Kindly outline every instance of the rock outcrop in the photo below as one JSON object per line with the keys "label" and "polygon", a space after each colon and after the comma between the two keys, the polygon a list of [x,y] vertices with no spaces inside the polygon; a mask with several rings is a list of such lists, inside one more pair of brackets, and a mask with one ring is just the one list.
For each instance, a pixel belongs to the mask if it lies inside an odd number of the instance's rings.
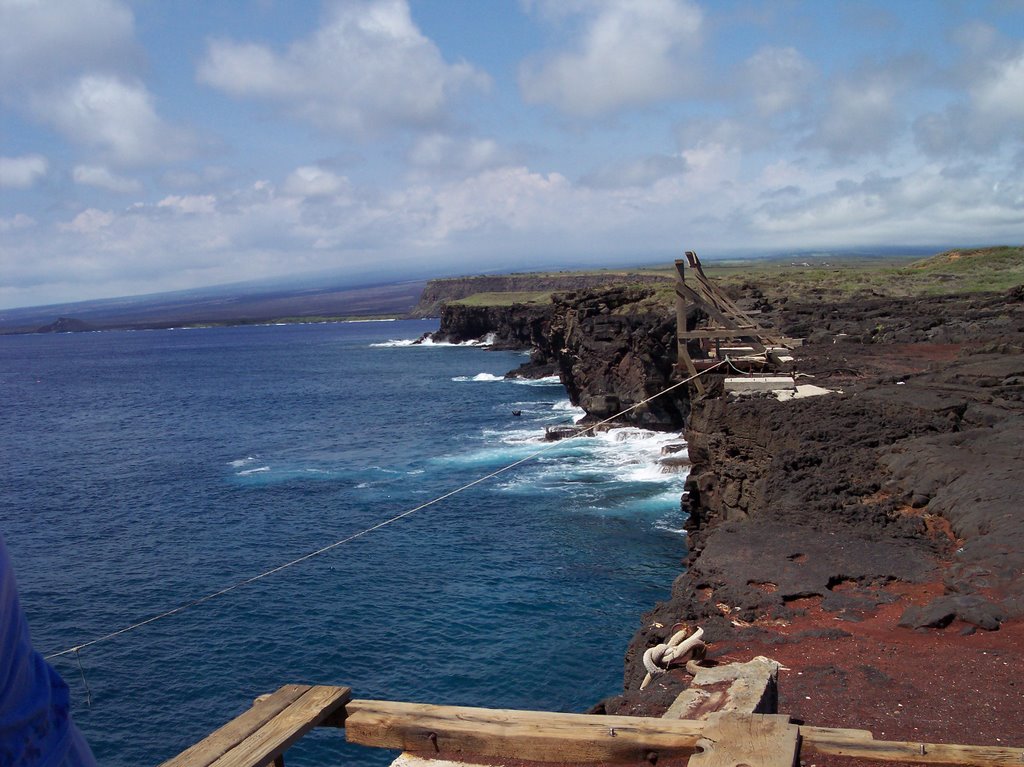
{"label": "rock outcrop", "polygon": [[548,335],[555,308],[550,304],[514,304],[506,306],[471,306],[459,304],[446,304],[441,310],[439,330],[432,335],[433,340],[454,343],[461,343],[489,338],[491,349],[536,349],[541,351],[543,356],[549,356]]}
{"label": "rock outcrop", "polygon": [[[641,287],[629,287],[566,294],[554,297],[555,309],[548,338],[549,354],[555,360],[571,400],[585,410],[587,422],[605,420],[663,391],[673,382],[676,357],[675,315],[667,311],[646,309],[644,302],[652,297],[654,291]],[[678,430],[682,427],[689,406],[685,386],[632,410],[620,418],[624,422],[653,429]]]}
{"label": "rock outcrop", "polygon": [[[433,340],[460,342],[490,338],[492,348],[531,348],[531,361],[509,375],[529,377],[558,373],[573,403],[585,409],[587,422],[605,420],[666,389],[673,381],[676,358],[675,315],[654,302],[654,289],[640,286],[616,287],[555,294],[550,305],[521,304],[479,307],[448,303],[442,310],[440,327]],[[680,430],[689,407],[685,387],[622,415],[620,422],[655,429]]]}
{"label": "rock outcrop", "polygon": [[[1024,516],[1018,490],[1024,483],[1024,307],[1011,295],[968,296],[936,302],[891,302],[892,324],[911,338],[958,338],[959,344],[874,342],[857,319],[857,304],[829,308],[848,318],[836,327],[859,337],[859,343],[827,336],[797,351],[799,369],[843,393],[782,403],[765,396],[702,399],[693,403],[686,432],[693,469],[687,483],[688,569],[674,582],[671,598],[647,614],[626,655],[625,699],[605,704],[609,711],[629,708],[643,673],[638,660],[646,648],[663,641],[676,622],[699,623],[712,643],[787,641],[772,629],[801,619],[809,601],[846,627],[834,631],[847,636],[871,611],[900,600],[896,583],[937,595],[902,603],[900,625],[910,628],[942,627],[959,620],[962,632],[997,629],[1003,620],[1024,617]],[[795,307],[789,316],[809,316]]]}
{"label": "rock outcrop", "polygon": [[531,292],[535,293],[585,290],[624,284],[653,284],[671,282],[670,276],[657,274],[602,272],[591,273],[567,272],[563,273],[553,272],[446,278],[430,280],[426,285],[416,306],[410,313],[410,317],[426,317],[439,316],[444,306],[467,297],[483,293]]}

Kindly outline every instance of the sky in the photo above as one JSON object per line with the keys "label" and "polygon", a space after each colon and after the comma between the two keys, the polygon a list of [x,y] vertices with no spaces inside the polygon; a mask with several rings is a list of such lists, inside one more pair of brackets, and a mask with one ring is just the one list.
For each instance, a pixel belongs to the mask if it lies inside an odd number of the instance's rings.
{"label": "sky", "polygon": [[0,308],[149,293],[268,278],[412,279],[432,275],[667,261],[688,249],[709,256],[903,247],[907,248],[1024,243],[1024,0],[746,1],[734,0],[277,0],[0,0]]}

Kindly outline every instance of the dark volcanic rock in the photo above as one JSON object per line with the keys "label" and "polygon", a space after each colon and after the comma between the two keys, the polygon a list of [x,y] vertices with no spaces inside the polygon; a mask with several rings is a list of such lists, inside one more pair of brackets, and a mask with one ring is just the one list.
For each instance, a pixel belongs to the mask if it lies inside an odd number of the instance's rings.
{"label": "dark volcanic rock", "polygon": [[[550,326],[549,349],[556,360],[571,400],[585,410],[589,421],[607,419],[666,389],[672,383],[676,359],[675,317],[673,313],[644,311],[634,308],[653,294],[650,288],[625,287],[606,290],[566,294],[555,297],[555,312]],[[620,418],[622,422],[658,429],[680,429],[689,407],[684,387],[639,407]]]}
{"label": "dark volcanic rock", "polygon": [[[633,286],[591,290],[555,295],[551,305],[519,305],[492,307],[449,305],[442,310],[441,325],[433,340],[458,343],[492,337],[492,348],[531,348],[531,361],[509,375],[535,377],[557,373],[567,389],[572,402],[586,410],[588,422],[605,420],[668,388],[672,382],[676,360],[675,317],[672,312],[646,309],[653,289]],[[681,429],[688,407],[686,388],[681,388],[621,416],[617,421],[657,429]]]}
{"label": "dark volcanic rock", "polygon": [[997,630],[1002,620],[1006,617],[1001,608],[990,601],[978,595],[946,595],[935,599],[923,606],[909,606],[899,621],[899,625],[910,628],[922,628],[926,627],[943,628],[957,618],[985,630]]}
{"label": "dark volcanic rock", "polygon": [[[945,583],[946,594],[906,611],[901,624],[908,627],[944,626],[955,620],[990,631],[1008,618],[1024,616],[1024,508],[1019,499],[1024,483],[1024,418],[1024,308],[1003,296],[968,296],[925,301],[881,301],[843,307],[820,305],[805,315],[812,343],[797,350],[797,369],[843,394],[780,403],[769,397],[701,399],[693,403],[686,433],[693,469],[687,485],[689,569],[674,582],[671,598],[647,613],[627,652],[622,706],[631,706],[643,673],[639,660],[645,648],[664,640],[678,621],[702,625],[710,642],[757,636],[765,643],[787,641],[770,631],[771,621],[797,619],[808,596],[838,618],[856,621],[866,612],[895,598],[886,583]],[[800,307],[789,301],[780,323],[790,333]],[[885,313],[890,337],[870,332]]]}
{"label": "dark volcanic rock", "polygon": [[544,348],[553,311],[552,305],[516,304],[508,306],[469,306],[458,304],[449,304],[442,308],[439,330],[432,335],[433,340],[454,343],[460,343],[492,337],[492,349]]}

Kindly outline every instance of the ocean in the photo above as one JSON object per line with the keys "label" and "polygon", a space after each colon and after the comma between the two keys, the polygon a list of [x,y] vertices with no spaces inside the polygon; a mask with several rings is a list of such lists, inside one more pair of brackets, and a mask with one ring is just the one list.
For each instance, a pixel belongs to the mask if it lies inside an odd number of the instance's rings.
{"label": "ocean", "polygon": [[[36,648],[47,654],[78,645],[275,567],[393,517],[543,448],[543,427],[578,418],[558,380],[510,381],[501,377],[526,357],[475,346],[415,345],[410,340],[437,326],[429,321],[396,321],[0,337],[0,517]],[[623,652],[644,611],[666,596],[686,552],[679,501],[685,475],[661,473],[656,462],[661,446],[679,437],[623,428],[593,437],[561,442],[521,466],[305,562],[104,642],[53,662],[71,687],[74,715],[103,766],[159,764],[250,706],[254,697],[292,682],[351,685],[355,697],[578,712],[621,689]],[[346,745],[339,731],[317,731],[289,751],[288,765],[386,764],[392,753]]]}

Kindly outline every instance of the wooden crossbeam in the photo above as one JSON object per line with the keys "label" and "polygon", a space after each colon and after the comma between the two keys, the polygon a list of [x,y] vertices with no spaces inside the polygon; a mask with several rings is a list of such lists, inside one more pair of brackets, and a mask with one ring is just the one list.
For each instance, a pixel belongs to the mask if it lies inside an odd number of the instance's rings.
{"label": "wooden crossbeam", "polygon": [[808,726],[799,726],[803,747],[818,753],[871,759],[881,761],[911,762],[926,764],[953,765],[977,765],[985,767],[1024,765],[1024,748],[875,740],[869,731],[838,728],[824,728]]}
{"label": "wooden crossbeam", "polygon": [[347,741],[364,745],[396,749],[427,756],[440,754],[447,759],[458,759],[463,756],[482,756],[550,762],[643,762],[653,752],[660,758],[691,755],[696,751],[706,723],[691,721],[488,709],[394,702],[354,700],[347,705],[348,715],[345,724]]}
{"label": "wooden crossbeam", "polygon": [[[883,762],[902,762],[989,767],[1024,767],[1024,748],[924,743],[875,740],[867,730],[784,725],[788,717],[775,715],[723,714],[709,721],[636,717],[604,716],[445,706],[397,702],[354,700],[347,705],[346,736],[350,742],[451,759],[476,756],[551,762],[626,762],[695,754],[736,738],[752,737],[754,743],[774,742],[771,761],[757,757],[745,762],[755,767],[779,764],[798,730],[800,748],[819,753],[865,758]],[[718,761],[703,761],[703,765],[718,765]],[[729,751],[722,746],[723,760]]]}
{"label": "wooden crossbeam", "polygon": [[738,328],[736,329],[703,329],[691,331],[685,331],[681,333],[677,333],[677,338],[688,339],[738,339],[756,341],[758,346],[763,346],[758,340],[760,337],[755,334],[748,328]]}
{"label": "wooden crossbeam", "polygon": [[741,763],[757,767],[789,767],[802,752],[812,752],[891,762],[988,767],[1024,767],[1024,748],[875,740],[869,731],[792,725],[786,716],[722,712],[706,720],[605,716],[447,706],[387,701],[351,700],[348,687],[286,685],[273,694],[259,698],[253,707],[161,767],[258,767],[283,763],[283,751],[315,726],[345,727],[349,742],[456,760],[482,757],[560,763],[635,763],[690,756],[693,767],[729,767]]}
{"label": "wooden crossbeam", "polygon": [[333,714],[342,709],[352,696],[349,687],[318,686],[290,684],[259,700],[248,710],[181,754],[163,763],[162,767],[260,767],[271,764],[283,765],[283,754],[294,743]]}
{"label": "wooden crossbeam", "polygon": [[677,279],[676,294],[678,299],[684,301],[688,300],[697,305],[715,322],[727,329],[746,328],[752,330],[752,337],[773,344],[778,344],[778,340],[772,336],[745,312],[727,295],[716,286],[704,272],[699,259],[693,251],[686,251],[686,259],[693,273],[690,284],[685,281],[684,261],[676,260]]}

